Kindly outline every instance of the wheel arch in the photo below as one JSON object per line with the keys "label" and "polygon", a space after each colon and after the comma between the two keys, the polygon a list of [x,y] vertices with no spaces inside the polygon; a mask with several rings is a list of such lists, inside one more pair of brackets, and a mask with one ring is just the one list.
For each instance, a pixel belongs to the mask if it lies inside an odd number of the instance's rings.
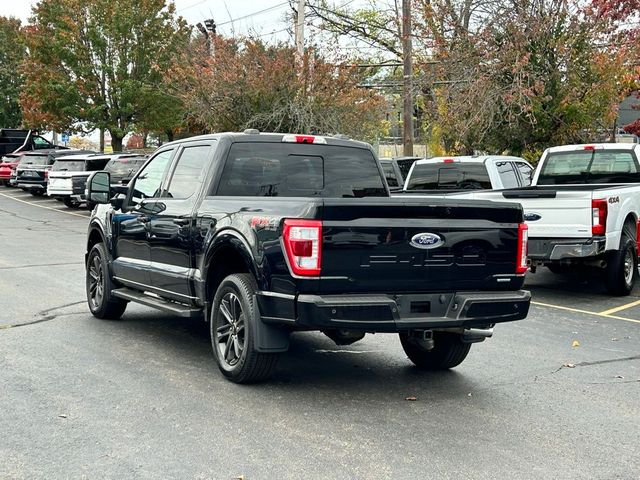
{"label": "wheel arch", "polygon": [[[212,241],[208,248],[205,256],[202,288],[203,286],[202,296],[205,300],[207,312],[209,313],[215,293],[223,279],[229,275],[236,273],[247,273],[252,275],[259,286],[260,280],[257,266],[248,243],[236,233],[229,230],[221,233]],[[208,320],[208,314],[204,319]]]}
{"label": "wheel arch", "polygon": [[636,240],[637,234],[637,226],[638,218],[634,212],[629,212],[626,216],[622,224],[622,231],[628,230],[627,231],[632,234],[632,239]]}
{"label": "wheel arch", "polygon": [[89,253],[94,246],[99,243],[103,243],[107,249],[107,253],[110,253],[110,249],[103,231],[98,224],[92,223],[89,228],[87,239],[87,244],[85,256],[85,266],[87,259]]}

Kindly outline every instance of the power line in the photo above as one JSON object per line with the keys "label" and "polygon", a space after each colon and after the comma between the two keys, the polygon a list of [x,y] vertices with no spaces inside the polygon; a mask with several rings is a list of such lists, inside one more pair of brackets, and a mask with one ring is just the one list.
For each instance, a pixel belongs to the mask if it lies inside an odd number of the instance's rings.
{"label": "power line", "polygon": [[275,5],[271,7],[261,10],[233,19],[217,24],[221,26],[233,23],[242,20],[255,16],[275,10],[280,8],[285,5],[289,5],[289,1],[286,1]]}

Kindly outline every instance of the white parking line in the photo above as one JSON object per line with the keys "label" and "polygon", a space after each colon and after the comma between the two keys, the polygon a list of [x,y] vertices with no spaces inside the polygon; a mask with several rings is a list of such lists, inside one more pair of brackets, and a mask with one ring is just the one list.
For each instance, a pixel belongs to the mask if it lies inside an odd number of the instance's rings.
{"label": "white parking line", "polygon": [[0,196],[6,197],[18,202],[24,203],[36,207],[46,209],[58,212],[64,214],[71,215],[87,219],[89,217],[88,213],[87,215],[66,211],[62,209],[54,208],[23,200],[22,200],[11,195],[0,193]]}

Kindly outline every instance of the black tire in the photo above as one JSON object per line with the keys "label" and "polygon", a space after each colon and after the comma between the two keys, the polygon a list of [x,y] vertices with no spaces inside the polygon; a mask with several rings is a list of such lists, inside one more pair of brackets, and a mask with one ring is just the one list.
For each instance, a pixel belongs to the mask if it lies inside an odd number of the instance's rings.
{"label": "black tire", "polygon": [[67,206],[69,208],[75,208],[76,206],[76,202],[74,201],[69,197],[63,197],[62,201],[66,207]]}
{"label": "black tire", "polygon": [[38,197],[42,197],[45,193],[45,191],[44,190],[36,189],[31,189],[30,191],[31,195]]}
{"label": "black tire", "polygon": [[443,370],[452,368],[462,363],[467,356],[471,347],[471,343],[462,343],[460,335],[446,332],[434,332],[433,336],[434,342],[434,348],[428,351],[416,338],[411,336],[408,332],[400,332],[399,336],[403,349],[410,360],[419,368],[425,370]]}
{"label": "black tire", "polygon": [[90,211],[92,211],[97,204],[96,203],[87,201],[86,204],[86,208]]}
{"label": "black tire", "polygon": [[232,274],[224,279],[220,285],[215,295],[210,320],[210,332],[213,351],[220,370],[226,378],[236,383],[253,383],[265,380],[271,375],[276,365],[279,355],[275,353],[262,353],[257,351],[254,345],[255,339],[255,311],[254,298],[257,286],[252,276],[248,274]]}
{"label": "black tire", "polygon": [[633,289],[637,274],[638,260],[635,242],[626,232],[621,235],[620,249],[609,253],[607,261],[607,266],[605,270],[605,284],[610,294],[617,296],[626,296],[630,294]]}
{"label": "black tire", "polygon": [[86,268],[86,290],[87,300],[91,313],[96,317],[102,319],[119,319],[124,312],[127,306],[127,301],[112,296],[112,291],[114,287],[109,273],[106,249],[102,243],[97,243],[91,250],[88,257]]}

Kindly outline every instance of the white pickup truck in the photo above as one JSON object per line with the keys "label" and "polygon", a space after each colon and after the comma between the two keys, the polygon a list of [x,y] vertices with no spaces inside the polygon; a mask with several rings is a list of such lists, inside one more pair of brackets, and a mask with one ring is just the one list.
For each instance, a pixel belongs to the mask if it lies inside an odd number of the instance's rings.
{"label": "white pickup truck", "polygon": [[444,196],[464,194],[469,190],[478,190],[491,189],[498,190],[529,186],[534,168],[524,158],[499,155],[486,155],[484,156],[471,156],[437,157],[415,161],[405,180],[403,191],[412,194],[435,196]]}
{"label": "white pickup truck", "polygon": [[475,198],[486,200],[519,202],[522,206],[529,229],[529,250],[528,257],[532,271],[543,265],[558,274],[583,266],[602,268],[604,282],[610,293],[616,295],[629,295],[638,274],[638,220],[640,216],[640,144],[611,143],[607,144],[571,145],[549,148],[543,154],[534,173],[532,186],[507,190],[481,190],[452,194],[459,198]]}

